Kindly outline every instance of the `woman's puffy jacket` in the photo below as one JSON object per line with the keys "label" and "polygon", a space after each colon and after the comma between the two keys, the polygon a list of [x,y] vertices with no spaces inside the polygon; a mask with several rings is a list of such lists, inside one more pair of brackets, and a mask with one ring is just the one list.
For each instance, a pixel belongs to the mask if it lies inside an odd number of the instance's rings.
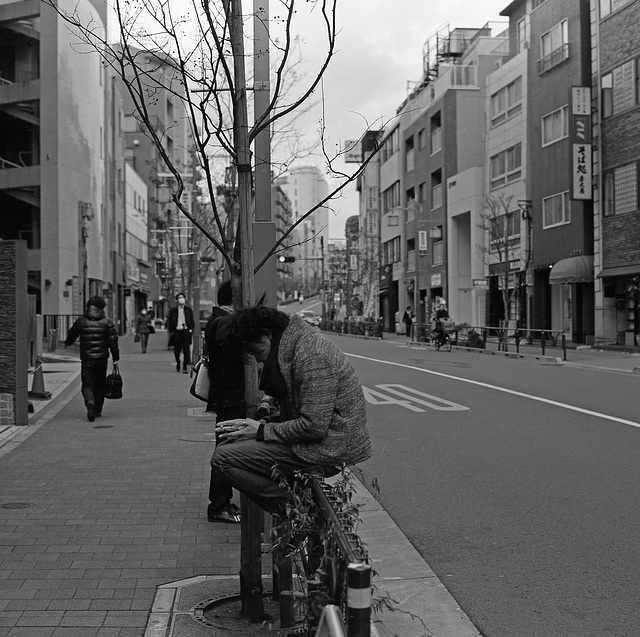
{"label": "woman's puffy jacket", "polygon": [[119,351],[117,330],[112,321],[106,317],[103,310],[90,304],[84,316],[76,320],[69,331],[65,346],[70,346],[80,337],[80,352],[81,360],[86,361],[91,360],[108,359],[110,350],[114,362],[119,361]]}

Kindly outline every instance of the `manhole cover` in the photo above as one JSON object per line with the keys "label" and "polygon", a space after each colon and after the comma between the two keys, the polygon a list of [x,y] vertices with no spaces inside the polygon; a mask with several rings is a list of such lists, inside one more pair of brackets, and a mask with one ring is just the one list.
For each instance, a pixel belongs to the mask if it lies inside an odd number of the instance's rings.
{"label": "manhole cover", "polygon": [[18,502],[13,503],[8,503],[0,504],[0,508],[5,509],[23,509],[30,508],[36,505],[32,503]]}

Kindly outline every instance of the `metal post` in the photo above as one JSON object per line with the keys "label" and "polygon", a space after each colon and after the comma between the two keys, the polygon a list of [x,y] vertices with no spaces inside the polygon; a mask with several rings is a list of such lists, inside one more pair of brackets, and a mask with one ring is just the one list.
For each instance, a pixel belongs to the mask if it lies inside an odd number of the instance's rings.
{"label": "metal post", "polygon": [[347,623],[348,637],[370,637],[371,586],[371,567],[365,563],[350,563],[347,568]]}

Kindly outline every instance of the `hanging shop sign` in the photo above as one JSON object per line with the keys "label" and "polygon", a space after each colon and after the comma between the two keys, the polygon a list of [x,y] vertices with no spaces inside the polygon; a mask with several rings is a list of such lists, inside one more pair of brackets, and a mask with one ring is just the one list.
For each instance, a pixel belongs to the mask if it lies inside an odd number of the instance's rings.
{"label": "hanging shop sign", "polygon": [[572,151],[571,172],[572,188],[571,197],[575,200],[592,200],[592,153],[591,120],[591,87],[572,86],[571,90],[570,133]]}

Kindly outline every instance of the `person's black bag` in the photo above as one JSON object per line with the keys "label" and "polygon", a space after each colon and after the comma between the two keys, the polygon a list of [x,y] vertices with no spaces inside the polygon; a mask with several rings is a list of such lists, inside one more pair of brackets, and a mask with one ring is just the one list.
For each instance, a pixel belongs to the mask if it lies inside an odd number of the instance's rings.
{"label": "person's black bag", "polygon": [[137,332],[134,337],[134,343],[139,343],[141,339],[139,334]]}
{"label": "person's black bag", "polygon": [[123,385],[123,381],[119,371],[118,363],[114,363],[111,374],[106,377],[105,386],[105,398],[112,399],[120,399],[123,395],[122,389]]}
{"label": "person's black bag", "polygon": [[155,327],[151,324],[149,324],[149,334],[155,334]]}

